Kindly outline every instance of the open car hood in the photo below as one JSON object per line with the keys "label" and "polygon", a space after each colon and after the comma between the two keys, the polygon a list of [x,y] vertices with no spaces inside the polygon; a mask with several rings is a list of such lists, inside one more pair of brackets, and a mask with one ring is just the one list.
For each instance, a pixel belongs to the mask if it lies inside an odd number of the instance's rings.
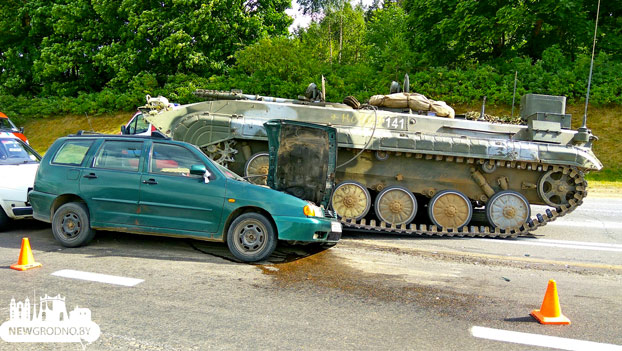
{"label": "open car hood", "polygon": [[316,124],[284,120],[271,120],[263,124],[268,135],[269,147],[269,169],[267,179],[267,185],[276,190],[283,191],[302,199],[327,207],[334,184],[337,152],[336,128]]}

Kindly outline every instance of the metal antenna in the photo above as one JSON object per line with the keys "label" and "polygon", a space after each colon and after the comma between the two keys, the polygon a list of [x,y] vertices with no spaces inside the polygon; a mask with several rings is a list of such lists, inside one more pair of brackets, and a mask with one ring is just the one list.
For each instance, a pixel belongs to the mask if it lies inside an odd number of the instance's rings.
{"label": "metal antenna", "polygon": [[86,118],[89,125],[91,129],[91,131],[95,132],[93,127],[92,126],[90,119],[88,115],[88,113],[85,113]]}
{"label": "metal antenna", "polygon": [[485,112],[486,96],[484,96],[483,99],[479,120],[485,120]]}
{"label": "metal antenna", "polygon": [[321,84],[322,88],[321,93],[321,101],[324,102],[326,101],[325,94],[325,78],[322,74],[321,79]]}
{"label": "metal antenna", "polygon": [[586,128],[587,116],[588,105],[592,76],[595,49],[597,32],[598,21],[600,6],[600,0],[598,0],[597,12],[596,17],[594,36],[593,43],[592,55],[591,59],[589,75],[588,82],[586,98],[585,109],[583,119],[583,123],[581,128]]}
{"label": "metal antenna", "polygon": [[517,71],[515,71],[514,87],[513,90],[512,108],[511,116],[513,119],[514,115],[515,97],[516,93],[517,79]]}

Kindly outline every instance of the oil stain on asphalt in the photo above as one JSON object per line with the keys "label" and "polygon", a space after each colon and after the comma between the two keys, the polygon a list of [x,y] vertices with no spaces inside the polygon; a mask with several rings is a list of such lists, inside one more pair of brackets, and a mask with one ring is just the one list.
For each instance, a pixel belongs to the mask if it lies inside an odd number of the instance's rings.
{"label": "oil stain on asphalt", "polygon": [[[482,297],[458,293],[451,290],[427,285],[408,282],[398,276],[387,274],[366,272],[356,268],[345,262],[346,258],[328,250],[324,250],[295,259],[265,264],[257,265],[263,273],[273,278],[274,284],[280,288],[295,289],[324,289],[337,290],[343,293],[363,298],[367,300],[374,300],[388,302],[411,303],[424,307],[437,309],[440,314],[452,315],[459,310],[461,315],[471,310]],[[296,255],[290,253],[290,257]]]}

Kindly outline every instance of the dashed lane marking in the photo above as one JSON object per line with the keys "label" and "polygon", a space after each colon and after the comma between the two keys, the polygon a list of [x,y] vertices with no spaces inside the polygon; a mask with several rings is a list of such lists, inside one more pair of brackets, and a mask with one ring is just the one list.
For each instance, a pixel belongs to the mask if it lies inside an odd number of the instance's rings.
{"label": "dashed lane marking", "polygon": [[63,269],[65,270],[60,270],[53,273],[50,275],[68,278],[97,282],[116,285],[127,286],[129,287],[134,286],[144,281],[143,279],[132,278],[119,276],[88,272],[68,269]]}
{"label": "dashed lane marking", "polygon": [[616,351],[622,351],[622,346],[618,345],[594,342],[582,340],[527,333],[473,326],[471,329],[471,335],[478,338],[521,344],[525,345],[536,346],[567,350]]}
{"label": "dashed lane marking", "polygon": [[609,229],[622,229],[622,223],[618,222],[606,221],[584,221],[566,220],[561,221],[556,221],[548,223],[547,222],[547,226],[554,226],[573,227],[586,228]]}
{"label": "dashed lane marking", "polygon": [[[613,244],[593,242],[572,241],[540,239],[522,238],[518,238],[514,240],[498,240],[494,239],[495,244],[499,243],[516,244],[539,246],[552,247],[599,251],[622,252],[622,245],[617,244]],[[486,239],[482,238],[477,240],[491,241],[491,239]]]}

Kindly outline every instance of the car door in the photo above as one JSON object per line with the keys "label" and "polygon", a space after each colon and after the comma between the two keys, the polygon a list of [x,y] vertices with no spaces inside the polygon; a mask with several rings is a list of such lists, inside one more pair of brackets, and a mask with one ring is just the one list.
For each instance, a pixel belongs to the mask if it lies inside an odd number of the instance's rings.
{"label": "car door", "polygon": [[226,180],[221,177],[213,179],[206,183],[204,176],[190,174],[190,168],[194,165],[205,165],[209,173],[209,168],[195,150],[176,144],[153,142],[147,167],[147,172],[142,175],[140,189],[140,222],[143,227],[165,228],[173,230],[180,234],[188,231],[213,233],[218,230],[224,201]]}
{"label": "car door", "polygon": [[138,208],[141,162],[143,162],[143,141],[105,140],[95,155],[92,163],[89,167],[81,169],[80,192],[87,202],[91,218],[91,222],[96,226],[100,224],[131,225],[138,225]]}

